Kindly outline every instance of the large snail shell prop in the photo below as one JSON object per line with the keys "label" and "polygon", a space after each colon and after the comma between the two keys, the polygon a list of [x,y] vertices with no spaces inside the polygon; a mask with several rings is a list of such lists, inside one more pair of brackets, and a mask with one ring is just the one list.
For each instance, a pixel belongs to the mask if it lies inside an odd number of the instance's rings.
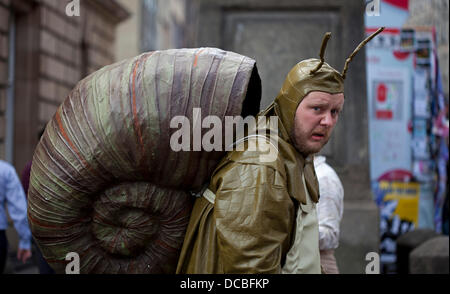
{"label": "large snail shell prop", "polygon": [[170,137],[178,129],[170,127],[170,120],[176,116],[184,116],[190,121],[192,129],[194,108],[200,108],[202,118],[213,114],[223,121],[225,116],[255,114],[259,110],[260,82],[254,60],[238,54],[213,48],[158,50],[102,68],[79,82],[62,104],[48,125],[33,155],[28,202],[28,214],[31,231],[47,262],[59,273],[64,273],[68,262],[65,257],[72,251],[79,255],[80,273],[174,273],[192,207],[191,191],[198,191],[209,179],[210,175],[225,151],[179,151],[171,150]]}

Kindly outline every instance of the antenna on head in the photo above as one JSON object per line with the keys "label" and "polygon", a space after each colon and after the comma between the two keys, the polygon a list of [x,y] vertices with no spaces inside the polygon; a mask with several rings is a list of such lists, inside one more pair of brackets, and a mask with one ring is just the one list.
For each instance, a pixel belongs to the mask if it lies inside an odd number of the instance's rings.
{"label": "antenna on head", "polygon": [[385,28],[386,27],[381,27],[374,33],[368,37],[358,45],[351,55],[347,58],[345,63],[344,68],[341,74],[342,78],[345,79],[346,73],[348,69],[348,65],[356,54],[372,39],[377,35],[382,32]]}
{"label": "antenna on head", "polygon": [[320,52],[320,63],[312,70],[311,70],[310,74],[313,74],[321,68],[324,62],[324,57],[325,51],[328,41],[329,40],[331,36],[331,32],[327,32],[324,36],[323,38],[321,47]]}

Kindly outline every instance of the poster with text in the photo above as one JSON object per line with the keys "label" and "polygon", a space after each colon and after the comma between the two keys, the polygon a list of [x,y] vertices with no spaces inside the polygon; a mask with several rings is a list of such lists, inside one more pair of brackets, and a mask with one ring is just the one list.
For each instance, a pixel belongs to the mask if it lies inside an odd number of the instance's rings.
{"label": "poster with text", "polygon": [[371,180],[376,181],[384,174],[390,171],[401,169],[404,170],[410,170],[411,166],[411,133],[408,127],[411,115],[411,73],[407,69],[401,68],[375,67],[370,70],[368,74],[369,112],[369,136],[370,168]]}

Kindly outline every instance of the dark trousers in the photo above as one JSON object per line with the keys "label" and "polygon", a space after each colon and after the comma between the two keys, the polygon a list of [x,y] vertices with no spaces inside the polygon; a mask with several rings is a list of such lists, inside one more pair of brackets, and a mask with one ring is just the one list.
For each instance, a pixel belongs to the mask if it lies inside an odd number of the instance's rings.
{"label": "dark trousers", "polygon": [[0,274],[2,274],[4,270],[7,258],[8,247],[8,243],[5,230],[0,230]]}
{"label": "dark trousers", "polygon": [[54,270],[51,268],[44,258],[39,248],[33,238],[33,241],[35,245],[35,259],[37,262],[38,267],[39,269],[39,273],[42,274],[55,274]]}

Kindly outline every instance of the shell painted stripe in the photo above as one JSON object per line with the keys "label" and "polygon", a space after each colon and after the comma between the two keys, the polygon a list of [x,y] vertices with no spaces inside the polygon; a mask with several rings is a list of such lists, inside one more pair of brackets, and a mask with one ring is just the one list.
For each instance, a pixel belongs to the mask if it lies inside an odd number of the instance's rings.
{"label": "shell painted stripe", "polygon": [[[210,61],[204,65],[208,67],[207,72],[205,79],[203,81],[200,97],[200,106],[202,113],[204,117],[206,112],[208,114],[212,112],[211,108],[214,98],[217,99],[218,98],[213,96],[215,87],[217,82],[218,70],[226,55],[226,52],[219,51],[218,54],[214,55]],[[193,152],[191,159],[192,160],[189,164],[190,169],[193,170],[200,171],[197,173],[191,173],[187,175],[184,183],[191,183],[195,182],[196,178],[203,178],[208,171],[208,161],[210,157],[210,154],[203,152]]]}
{"label": "shell painted stripe", "polygon": [[[113,177],[119,173],[115,169],[110,166],[116,166],[120,167],[125,166],[121,161],[119,156],[114,154],[116,144],[112,143],[109,135],[114,127],[111,122],[114,117],[110,115],[111,111],[111,96],[115,97],[111,89],[111,74],[115,74],[120,70],[115,67],[113,71],[100,71],[91,77],[89,81],[83,83],[83,88],[88,87],[91,91],[82,90],[74,91],[70,100],[70,105],[74,111],[68,111],[70,114],[71,128],[77,132],[71,138],[80,146],[80,150],[90,163],[99,173],[101,180],[108,182]],[[86,111],[83,110],[83,100],[87,100],[86,105],[93,105]]]}
{"label": "shell painted stripe", "polygon": [[160,54],[158,63],[157,74],[155,77],[155,83],[157,88],[158,96],[157,100],[158,104],[159,122],[161,134],[159,140],[157,149],[159,149],[159,156],[165,160],[159,161],[156,169],[157,171],[155,179],[164,185],[170,186],[170,182],[165,181],[169,178],[163,176],[164,167],[166,166],[166,161],[171,151],[170,147],[170,138],[168,135],[170,132],[170,110],[172,90],[172,86],[174,75],[174,65],[176,58],[176,54]]}
{"label": "shell painted stripe", "polygon": [[70,139],[65,131],[64,127],[63,127],[59,112],[58,110],[55,115],[59,129],[61,133],[71,148],[77,155],[84,165],[91,173],[96,174],[92,169],[88,163],[86,161],[81,155],[77,148],[75,147],[73,143]]}
{"label": "shell painted stripe", "polygon": [[203,49],[199,50],[195,55],[194,60],[193,67],[196,67],[197,65],[198,56],[205,50]]}
{"label": "shell painted stripe", "polygon": [[145,139],[147,159],[147,166],[152,166],[155,161],[159,158],[156,148],[158,140],[161,135],[160,132],[157,95],[155,79],[157,74],[156,69],[158,62],[158,56],[160,53],[156,51],[152,58],[149,58],[145,64],[143,64],[141,73],[145,82],[142,83],[140,90],[145,99],[142,101],[142,105],[144,112],[147,116],[147,121],[153,123],[147,123],[145,131],[146,137],[151,139]]}
{"label": "shell painted stripe", "polygon": [[156,239],[155,242],[156,244],[165,249],[169,251],[177,251],[177,249],[172,247],[172,246],[169,245],[165,242],[159,239]]}
{"label": "shell painted stripe", "polygon": [[138,65],[139,67],[140,60],[137,60],[133,71],[132,86],[132,108],[134,124],[135,130],[137,133],[139,141],[141,148],[141,153],[143,153],[143,147],[142,136],[139,124],[137,120],[136,100],[136,92],[135,90],[136,76]]}
{"label": "shell painted stripe", "polygon": [[170,223],[175,219],[179,219],[186,216],[191,212],[191,208],[189,207],[183,207],[181,210],[175,213],[167,219],[165,219],[161,220],[161,224],[165,224]]}
{"label": "shell painted stripe", "polygon": [[79,224],[89,220],[89,217],[86,217],[74,220],[70,222],[64,223],[66,224],[57,225],[45,224],[37,219],[38,218],[34,218],[31,213],[28,213],[28,217],[31,222],[40,226],[40,227],[49,228],[58,228],[62,229],[65,228],[69,228],[75,225],[79,225]]}
{"label": "shell painted stripe", "polygon": [[[138,121],[137,107],[136,96],[136,81],[137,71],[139,67],[140,63],[145,64],[148,58],[153,55],[153,52],[150,52],[143,57],[143,60],[139,60],[137,61],[133,70],[132,87],[132,107],[133,117],[134,127],[137,134],[141,150],[140,150],[142,155],[141,162],[141,163],[145,163],[146,159],[145,146],[144,146],[142,134],[141,127]],[[143,81],[143,77],[144,71],[141,71],[141,81]]]}

